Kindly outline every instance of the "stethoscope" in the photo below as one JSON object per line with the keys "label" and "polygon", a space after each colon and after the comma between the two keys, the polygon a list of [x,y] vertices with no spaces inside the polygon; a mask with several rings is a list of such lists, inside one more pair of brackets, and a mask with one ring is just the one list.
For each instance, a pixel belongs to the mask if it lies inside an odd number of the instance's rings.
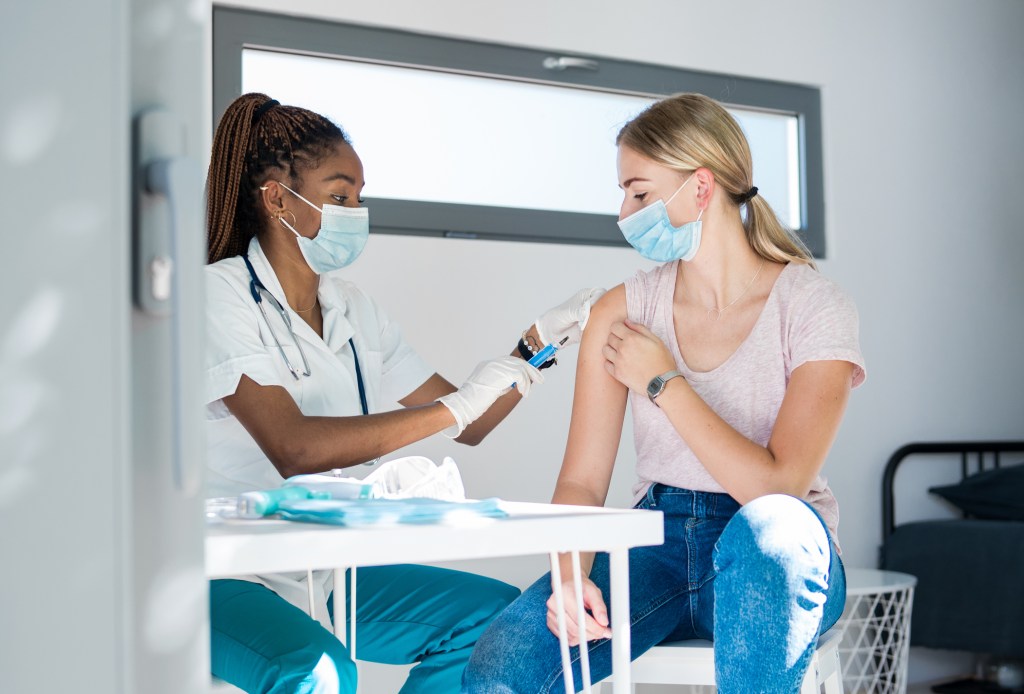
{"label": "stethoscope", "polygon": [[[242,255],[251,278],[250,285],[250,291],[266,322],[274,339],[280,354],[290,372],[296,380],[300,380],[300,375],[307,377],[311,376],[311,371],[300,343],[293,330],[290,318],[287,312],[259,279],[247,255]],[[264,298],[278,311],[296,346],[302,359],[303,370],[299,370],[292,364],[283,348],[263,305]],[[369,414],[363,379],[353,338],[349,338],[349,344],[353,355],[356,377],[362,412],[365,415]]]}

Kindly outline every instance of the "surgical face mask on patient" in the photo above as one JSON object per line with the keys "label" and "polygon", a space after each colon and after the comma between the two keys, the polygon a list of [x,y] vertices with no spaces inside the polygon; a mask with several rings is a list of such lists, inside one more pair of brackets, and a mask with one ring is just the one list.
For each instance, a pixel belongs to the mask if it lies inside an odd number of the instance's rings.
{"label": "surgical face mask on patient", "polygon": [[668,215],[666,206],[687,184],[693,178],[692,174],[666,201],[660,199],[619,221],[618,225],[626,240],[644,257],[657,262],[666,262],[678,259],[690,262],[696,254],[700,246],[702,227],[701,217],[703,210],[698,213],[697,220],[676,227],[672,225]]}
{"label": "surgical face mask on patient", "polygon": [[326,204],[320,208],[279,181],[280,185],[307,204],[321,212],[321,226],[316,236],[312,239],[302,236],[286,219],[278,217],[279,221],[295,234],[301,252],[307,263],[314,272],[321,274],[342,268],[350,264],[360,255],[366,244],[369,232],[368,209],[364,207],[355,208]]}

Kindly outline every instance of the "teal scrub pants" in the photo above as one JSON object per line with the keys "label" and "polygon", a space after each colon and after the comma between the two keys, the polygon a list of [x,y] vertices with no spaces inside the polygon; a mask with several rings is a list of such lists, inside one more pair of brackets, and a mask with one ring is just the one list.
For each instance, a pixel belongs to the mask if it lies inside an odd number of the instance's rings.
{"label": "teal scrub pants", "polygon": [[[496,580],[458,571],[411,565],[361,568],[357,572],[357,605],[356,638],[358,659],[391,664],[419,663],[412,670],[400,694],[426,693],[441,694],[460,691],[462,674],[475,642],[492,620],[520,594],[518,589]],[[211,638],[211,667],[213,675],[253,694],[344,694],[356,691],[356,669],[346,647],[317,621],[259,583],[228,579],[210,582]]]}

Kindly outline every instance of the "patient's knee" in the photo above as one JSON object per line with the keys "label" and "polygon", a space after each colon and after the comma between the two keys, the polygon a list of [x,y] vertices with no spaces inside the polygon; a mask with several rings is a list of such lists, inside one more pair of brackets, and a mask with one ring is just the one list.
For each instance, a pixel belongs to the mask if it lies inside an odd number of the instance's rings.
{"label": "patient's knee", "polygon": [[741,556],[750,559],[758,558],[769,561],[784,561],[796,559],[828,562],[830,555],[828,535],[821,520],[806,503],[795,497],[779,494],[760,497],[744,505],[728,523],[716,546],[717,561],[730,562]]}

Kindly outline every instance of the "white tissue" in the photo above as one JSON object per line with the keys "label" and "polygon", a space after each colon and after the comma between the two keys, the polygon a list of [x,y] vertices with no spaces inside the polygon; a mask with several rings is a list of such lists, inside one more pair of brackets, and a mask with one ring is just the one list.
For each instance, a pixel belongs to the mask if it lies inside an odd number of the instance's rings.
{"label": "white tissue", "polygon": [[403,498],[418,497],[452,501],[462,501],[466,499],[464,486],[458,467],[452,458],[446,456],[440,466],[423,456],[409,456],[385,462],[363,480],[381,490],[381,495],[385,498]]}

